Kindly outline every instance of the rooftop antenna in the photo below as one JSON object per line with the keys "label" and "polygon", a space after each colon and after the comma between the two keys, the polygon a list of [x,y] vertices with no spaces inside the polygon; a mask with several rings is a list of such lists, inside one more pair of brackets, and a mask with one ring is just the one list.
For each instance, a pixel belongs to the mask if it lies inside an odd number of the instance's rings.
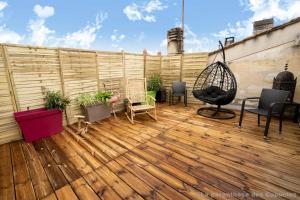
{"label": "rooftop antenna", "polygon": [[182,47],[181,52],[182,53],[184,53],[184,0],[182,0],[182,42],[181,49]]}

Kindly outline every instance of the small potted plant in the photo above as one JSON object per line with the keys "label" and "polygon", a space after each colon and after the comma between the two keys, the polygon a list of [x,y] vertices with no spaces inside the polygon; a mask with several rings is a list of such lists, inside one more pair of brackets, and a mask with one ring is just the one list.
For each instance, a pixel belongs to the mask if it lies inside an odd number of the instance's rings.
{"label": "small potted plant", "polygon": [[161,86],[161,79],[159,74],[153,74],[149,80],[148,83],[147,87],[149,88],[147,88],[148,92],[147,90],[148,95],[153,97],[156,98],[156,93],[160,90]]}
{"label": "small potted plant", "polygon": [[165,102],[166,100],[166,90],[163,86],[161,79],[160,74],[153,74],[149,81],[148,82],[148,94],[154,97],[155,97],[157,102]]}
{"label": "small potted plant", "polygon": [[92,122],[99,121],[106,118],[110,117],[110,109],[108,105],[107,104],[108,99],[110,99],[112,95],[112,93],[107,91],[99,91],[101,92],[97,92],[95,95],[89,94],[83,94],[81,95],[76,99],[80,106],[85,116],[87,121]]}
{"label": "small potted plant", "polygon": [[45,108],[34,109],[25,111],[18,112],[14,113],[14,116],[19,125],[23,135],[25,141],[28,142],[34,141],[42,138],[50,136],[54,134],[59,133],[63,130],[63,125],[62,114],[66,107],[70,102],[68,98],[62,96],[61,92],[55,91],[50,91],[46,93],[45,102]]}

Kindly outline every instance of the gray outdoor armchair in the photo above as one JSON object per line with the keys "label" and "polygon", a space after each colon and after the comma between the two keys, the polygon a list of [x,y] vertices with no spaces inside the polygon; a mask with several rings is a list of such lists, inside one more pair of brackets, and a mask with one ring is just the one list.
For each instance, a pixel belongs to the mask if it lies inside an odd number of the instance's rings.
{"label": "gray outdoor armchair", "polygon": [[[267,137],[270,123],[271,121],[271,117],[274,116],[279,116],[280,118],[279,130],[281,133],[282,127],[282,122],[285,105],[290,104],[287,100],[289,93],[289,91],[280,90],[272,89],[263,89],[261,93],[260,97],[250,97],[243,100],[241,110],[239,123],[239,127],[241,127],[243,118],[244,110],[248,111],[248,112],[257,114],[258,116],[258,125],[260,125],[260,117],[262,116],[266,116],[267,118],[264,134],[265,137]],[[257,99],[259,100],[257,108],[247,109],[245,109],[245,105],[246,101],[251,99]]]}
{"label": "gray outdoor armchair", "polygon": [[181,82],[175,81],[172,83],[172,87],[170,92],[169,93],[169,105],[172,105],[173,103],[173,97],[178,97],[179,99],[182,95],[184,98],[184,103],[186,107],[187,105],[187,95],[186,82]]}

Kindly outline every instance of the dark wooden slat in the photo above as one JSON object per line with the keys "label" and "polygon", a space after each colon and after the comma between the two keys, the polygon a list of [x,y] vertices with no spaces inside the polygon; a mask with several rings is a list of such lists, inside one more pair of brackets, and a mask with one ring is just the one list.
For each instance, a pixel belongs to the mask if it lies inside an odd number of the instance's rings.
{"label": "dark wooden slat", "polygon": [[74,165],[70,162],[69,162],[67,157],[58,146],[51,138],[46,138],[48,139],[44,139],[44,143],[54,159],[56,163],[68,181],[69,182],[71,182],[75,180],[80,178],[80,174]]}
{"label": "dark wooden slat", "polygon": [[20,142],[16,142],[11,144],[12,160],[13,167],[14,181],[16,194],[16,198],[17,200],[26,199],[31,200],[36,199],[36,198],[28,169],[26,163],[21,144]]}
{"label": "dark wooden slat", "polygon": [[0,199],[3,200],[13,200],[15,199],[15,195],[13,177],[13,173],[11,159],[10,147],[9,144],[4,144],[0,146],[0,156],[1,160],[0,165]]}
{"label": "dark wooden slat", "polygon": [[99,197],[104,200],[121,200],[121,197],[107,184],[105,182],[100,176],[93,171],[85,175],[84,176],[85,179]]}
{"label": "dark wooden slat", "polygon": [[60,200],[78,200],[78,198],[72,189],[70,185],[65,185],[65,186],[55,191],[57,199]]}
{"label": "dark wooden slat", "polygon": [[98,200],[100,199],[97,195],[90,187],[83,178],[79,178],[71,183],[71,185],[76,194],[79,198],[79,199],[84,200],[86,199],[91,200]]}
{"label": "dark wooden slat", "polygon": [[31,177],[32,178],[32,182],[35,192],[37,199],[41,199],[53,193],[53,190],[49,181],[46,175],[42,165],[32,144],[30,143],[22,143],[23,150]]}
{"label": "dark wooden slat", "polygon": [[166,199],[154,189],[152,188],[144,182],[131,173],[125,168],[120,165],[116,162],[114,161],[112,161],[107,164],[107,167],[111,170],[126,183],[137,192],[145,199]]}
{"label": "dark wooden slat", "polygon": [[55,162],[53,158],[47,148],[47,147],[42,140],[38,141],[33,143],[33,144],[38,155],[44,168],[50,182],[52,186],[55,190],[57,190],[62,187],[68,184],[67,180],[58,166]]}

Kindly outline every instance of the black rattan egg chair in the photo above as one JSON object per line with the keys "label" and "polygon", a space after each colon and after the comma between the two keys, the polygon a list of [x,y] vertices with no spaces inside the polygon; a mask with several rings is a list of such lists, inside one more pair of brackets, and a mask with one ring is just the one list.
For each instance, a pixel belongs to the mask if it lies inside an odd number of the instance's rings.
{"label": "black rattan egg chair", "polygon": [[234,118],[235,114],[232,110],[221,108],[221,106],[226,105],[232,102],[236,95],[237,89],[237,85],[235,77],[233,73],[225,63],[225,54],[223,46],[219,40],[220,45],[223,55],[223,62],[218,61],[211,64],[206,67],[200,74],[196,80],[193,89],[192,94],[193,92],[194,97],[204,102],[216,106],[204,107],[198,109],[197,113],[202,116],[218,119],[227,119]]}

